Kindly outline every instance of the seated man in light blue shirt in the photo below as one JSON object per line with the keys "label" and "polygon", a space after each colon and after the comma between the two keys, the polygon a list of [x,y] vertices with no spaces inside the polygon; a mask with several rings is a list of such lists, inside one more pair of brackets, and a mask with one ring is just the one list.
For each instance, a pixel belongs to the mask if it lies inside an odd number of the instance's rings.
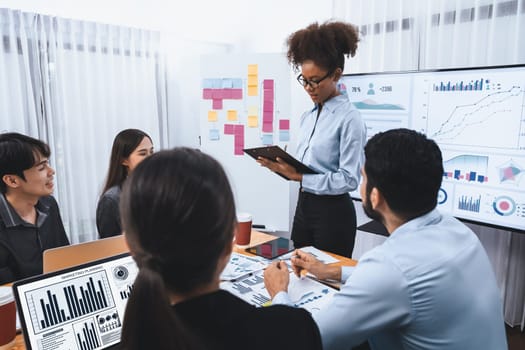
{"label": "seated man in light blue shirt", "polygon": [[[362,170],[363,180],[360,190],[366,215],[383,222],[391,236],[381,245],[364,254],[351,274],[350,269],[325,265],[300,250],[292,261],[293,270],[298,276],[303,268],[322,279],[339,279],[346,282],[334,297],[330,305],[313,315],[320,329],[325,350],[338,349],[350,349],[368,339],[371,349],[420,349],[503,350],[507,348],[500,294],[490,262],[476,235],[462,223],[450,216],[441,214],[435,207],[443,172],[441,152],[435,142],[414,131],[401,128],[377,134],[369,140],[365,148],[366,161]],[[288,294],[289,273],[284,262],[271,264],[265,273],[265,283],[274,303],[291,303]]]}

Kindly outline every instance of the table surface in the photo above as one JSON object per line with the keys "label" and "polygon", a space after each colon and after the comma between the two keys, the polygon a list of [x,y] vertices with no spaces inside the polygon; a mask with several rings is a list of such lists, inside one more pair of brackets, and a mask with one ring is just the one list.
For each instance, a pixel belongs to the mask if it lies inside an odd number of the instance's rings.
{"label": "table surface", "polygon": [[[252,246],[272,240],[278,238],[272,235],[253,230],[252,229],[250,244],[247,246],[240,247],[236,245],[233,250],[238,253],[249,255],[253,255],[244,250],[248,247]],[[335,254],[327,252],[330,255],[339,260],[339,261],[332,264],[338,266],[354,266],[358,263],[355,260]],[[23,335],[20,332],[16,337],[14,346],[10,350],[25,350],[26,348]]]}

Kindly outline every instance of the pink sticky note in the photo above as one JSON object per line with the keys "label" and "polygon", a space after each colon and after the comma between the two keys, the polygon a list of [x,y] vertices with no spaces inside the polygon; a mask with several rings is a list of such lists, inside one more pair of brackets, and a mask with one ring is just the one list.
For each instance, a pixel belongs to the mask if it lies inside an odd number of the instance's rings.
{"label": "pink sticky note", "polygon": [[244,154],[243,150],[244,146],[240,147],[237,147],[237,145],[234,149],[234,155],[241,156]]}
{"label": "pink sticky note", "polygon": [[226,99],[232,99],[232,89],[223,89],[223,98]]}
{"label": "pink sticky note", "polygon": [[242,89],[232,89],[231,99],[241,99],[243,98]]}
{"label": "pink sticky note", "polygon": [[224,134],[227,135],[233,135],[234,133],[234,125],[232,124],[224,124]]}
{"label": "pink sticky note", "polygon": [[213,98],[216,99],[223,99],[223,89],[213,89]]}
{"label": "pink sticky note", "polygon": [[213,90],[208,88],[204,89],[203,90],[203,99],[212,99],[213,97]]}
{"label": "pink sticky note", "polygon": [[266,122],[273,122],[273,112],[263,112],[263,123]]}
{"label": "pink sticky note", "polygon": [[212,108],[216,110],[221,110],[223,107],[223,100],[221,99],[215,99],[214,97],[212,104]]}
{"label": "pink sticky note", "polygon": [[273,123],[271,122],[263,122],[262,131],[265,132],[273,132]]}
{"label": "pink sticky note", "polygon": [[290,120],[286,119],[283,119],[279,120],[279,129],[282,130],[289,130],[290,128]]}
{"label": "pink sticky note", "polygon": [[237,135],[244,135],[244,125],[239,124],[235,124],[234,127],[234,134]]}
{"label": "pink sticky note", "polygon": [[274,108],[273,110],[273,101],[264,101],[263,110],[265,112],[273,112]]}
{"label": "pink sticky note", "polygon": [[273,91],[269,92],[269,90],[264,90],[263,95],[263,101],[265,102],[267,101],[272,103],[273,105],[274,98]]}
{"label": "pink sticky note", "polygon": [[263,88],[265,89],[272,90],[273,92],[274,86],[274,80],[266,79],[267,80],[263,80]]}

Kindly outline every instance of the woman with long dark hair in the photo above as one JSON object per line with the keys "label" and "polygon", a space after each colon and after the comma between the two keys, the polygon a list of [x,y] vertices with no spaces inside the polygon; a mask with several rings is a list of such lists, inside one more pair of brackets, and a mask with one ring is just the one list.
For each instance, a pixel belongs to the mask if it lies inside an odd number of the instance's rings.
{"label": "woman with long dark hair", "polygon": [[99,237],[104,238],[118,235],[122,233],[119,211],[119,202],[122,184],[127,177],[142,160],[153,153],[153,144],[150,136],[141,130],[135,129],[125,129],[118,133],[115,138],[113,143],[106,182],[97,206],[96,217],[96,221]]}
{"label": "woman with long dark hair", "polygon": [[[226,291],[220,289],[220,274],[228,262],[232,251],[234,234],[237,224],[233,193],[224,170],[216,160],[200,151],[188,148],[176,148],[156,153],[139,164],[124,185],[121,201],[121,210],[124,232],[131,252],[139,268],[131,296],[127,304],[123,325],[122,346],[126,349],[287,349],[321,349],[319,331],[307,310],[279,305],[256,308]],[[301,330],[295,335],[293,329]]]}

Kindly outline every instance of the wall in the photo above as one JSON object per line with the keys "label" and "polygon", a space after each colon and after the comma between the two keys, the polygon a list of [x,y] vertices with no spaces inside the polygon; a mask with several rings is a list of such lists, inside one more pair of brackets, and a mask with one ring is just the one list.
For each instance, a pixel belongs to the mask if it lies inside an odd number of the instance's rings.
{"label": "wall", "polygon": [[196,111],[200,84],[199,58],[202,53],[224,53],[283,52],[285,39],[291,32],[316,20],[323,21],[331,17],[331,2],[326,2],[311,0],[293,0],[289,1],[269,0],[241,1],[243,0],[203,1],[190,1],[182,6],[179,2],[164,0],[114,0],[110,1],[96,0],[87,1],[81,0],[70,1],[66,0],[4,0],[0,6],[27,11],[78,19],[145,28],[161,31],[166,51],[170,129],[169,132],[169,146],[182,145],[198,147],[198,120]]}

